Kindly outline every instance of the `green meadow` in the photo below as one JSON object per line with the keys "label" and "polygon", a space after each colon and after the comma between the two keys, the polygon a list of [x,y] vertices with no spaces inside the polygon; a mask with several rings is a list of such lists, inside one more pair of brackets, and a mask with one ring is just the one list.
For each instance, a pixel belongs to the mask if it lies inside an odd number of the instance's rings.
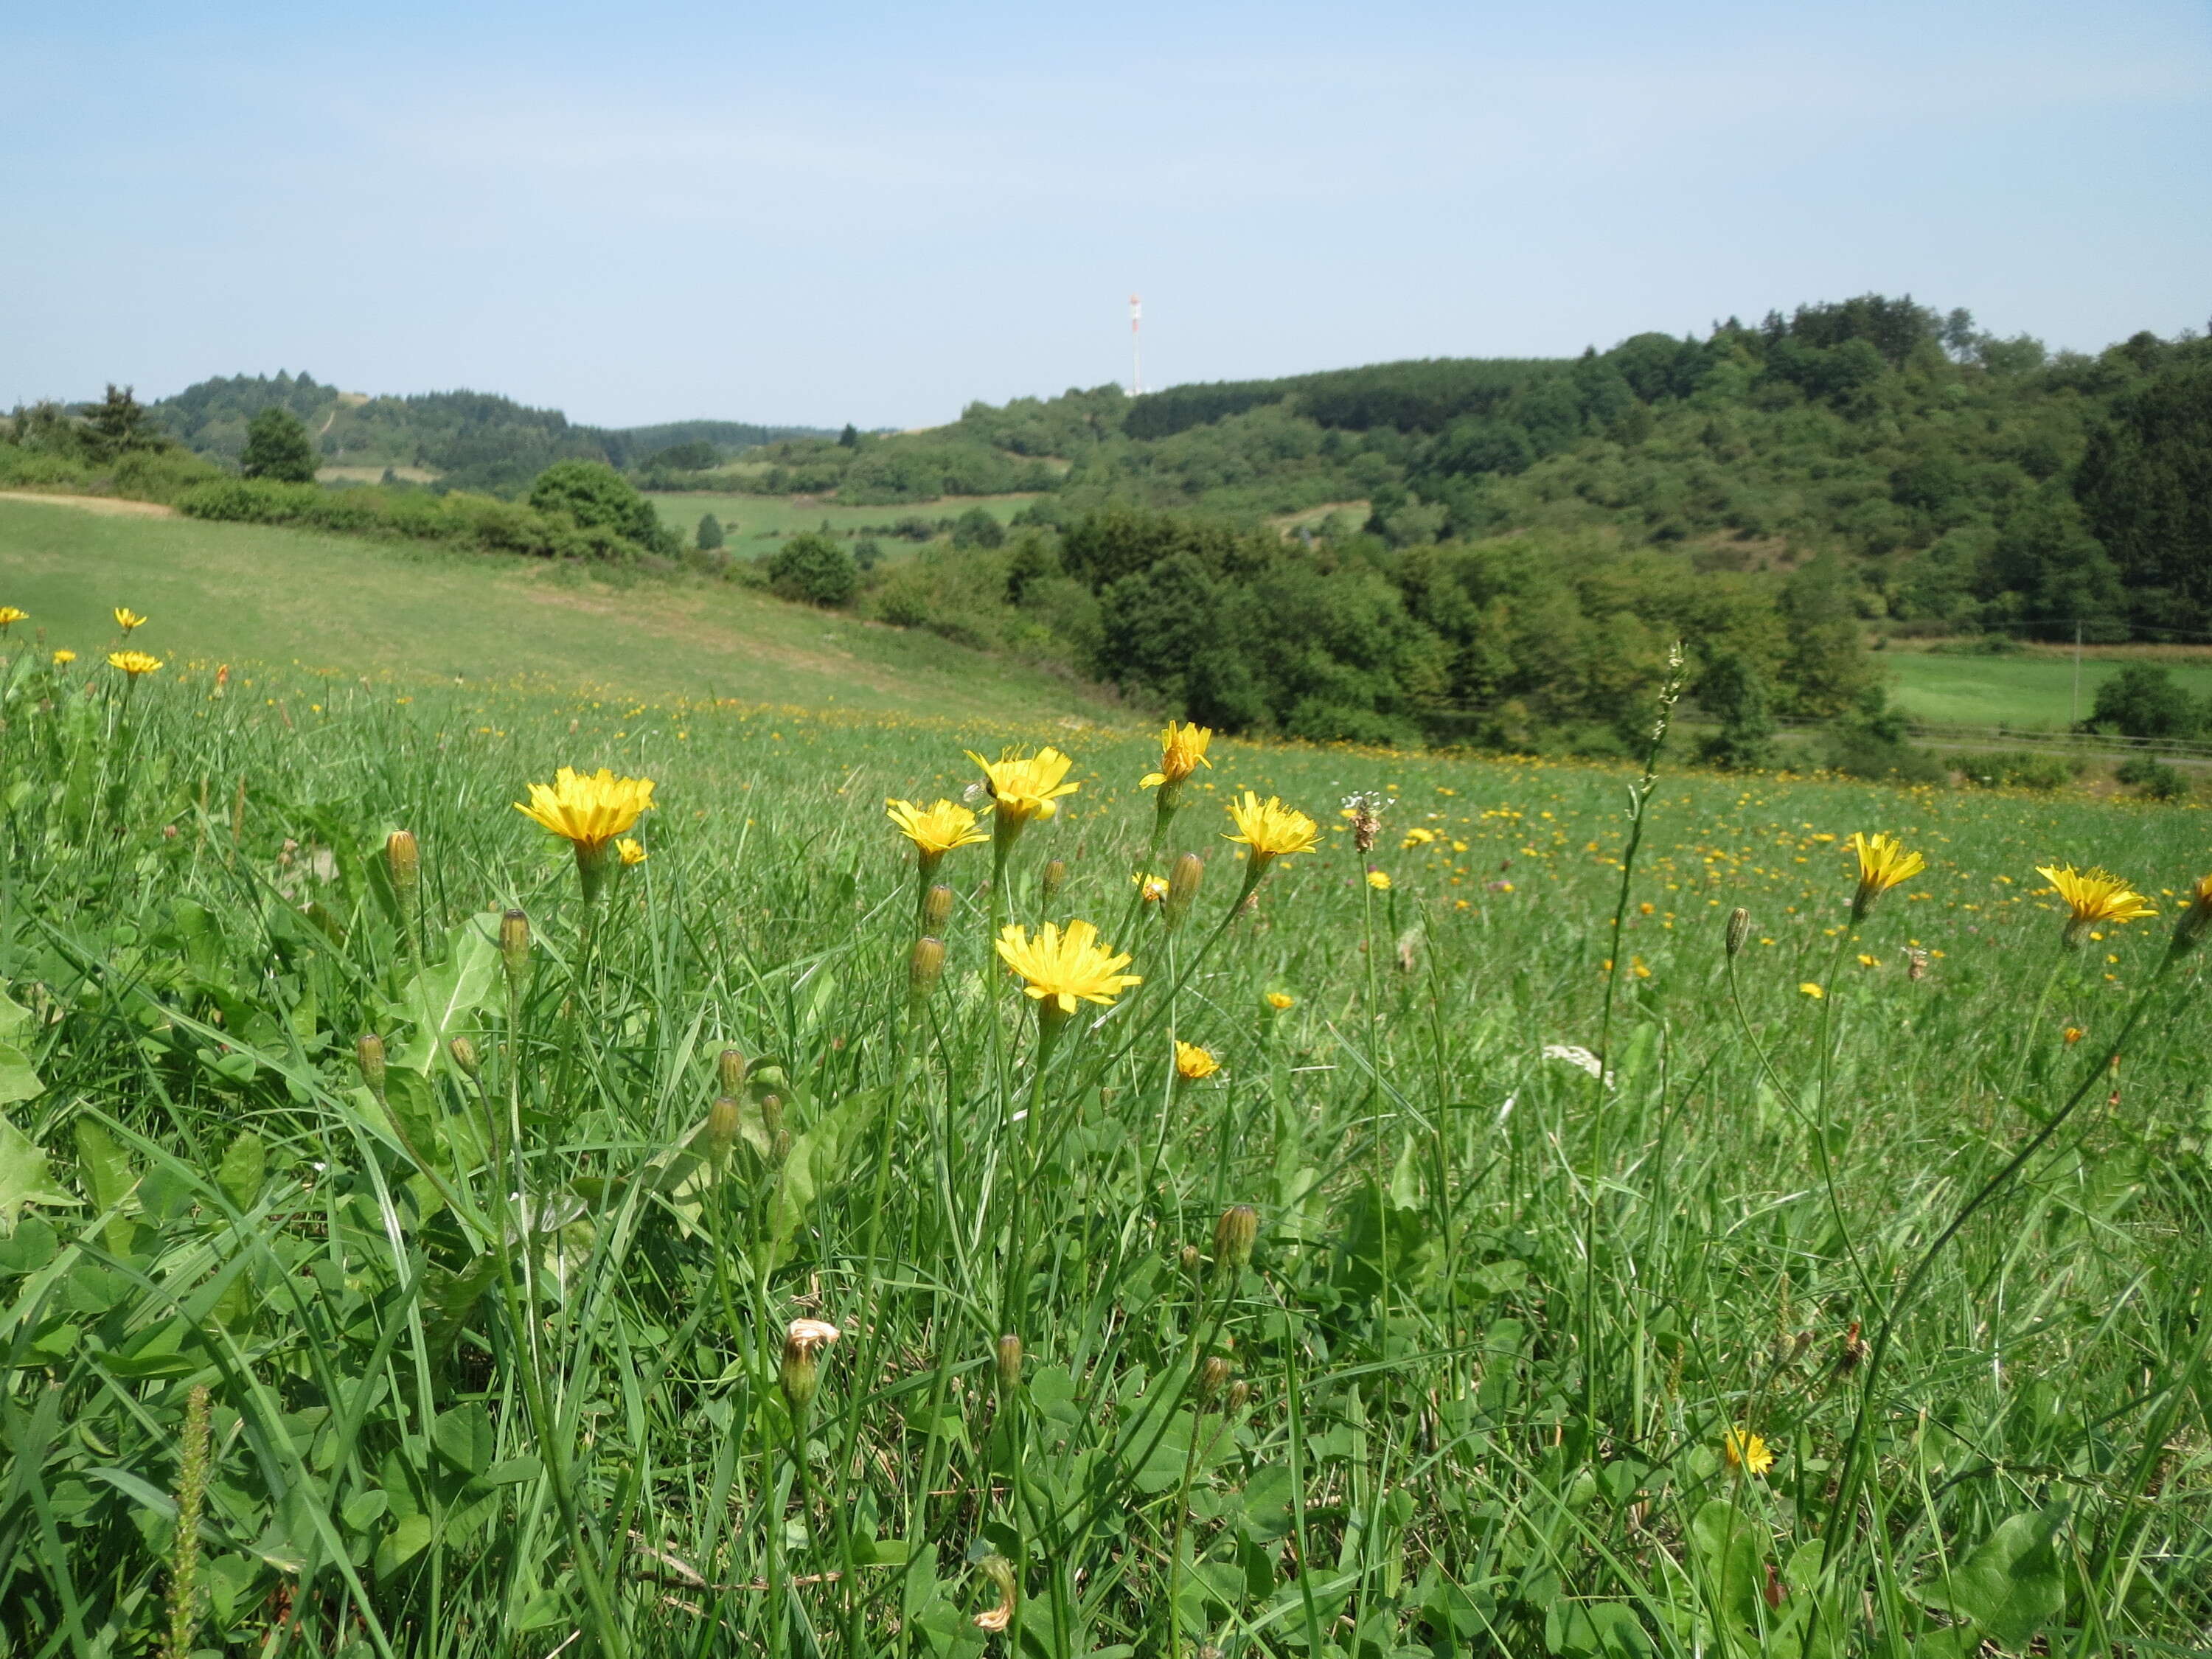
{"label": "green meadow", "polygon": [[[880,532],[903,518],[919,515],[933,524],[980,507],[1004,524],[1036,498],[1031,494],[949,497],[916,505],[859,507],[801,497],[684,492],[649,492],[648,496],[665,523],[688,538],[695,534],[701,516],[710,512],[722,523],[730,549],[738,553],[757,552],[771,545],[776,538],[824,527],[840,535],[857,535],[872,527]],[[896,557],[911,544],[885,535],[880,536],[886,557]]]}
{"label": "green meadow", "polygon": [[[2002,656],[1956,655],[1892,650],[1880,659],[1889,672],[1894,704],[1915,718],[1942,722],[2011,726],[2017,729],[2064,731],[2074,719],[2089,718],[2097,687],[2120,670],[2128,659],[2086,654],[2080,671],[2077,706],[2075,667],[2070,658],[2041,655]],[[2212,697],[2212,664],[2164,662],[2176,682],[2199,697]]]}
{"label": "green meadow", "polygon": [[196,659],[283,663],[346,676],[383,674],[477,684],[512,683],[616,697],[735,697],[763,703],[1056,718],[1101,713],[1082,689],[1021,665],[953,647],[922,631],[902,632],[779,602],[749,590],[708,580],[639,580],[618,586],[556,564],[286,529],[171,518],[104,516],[69,506],[0,500],[0,601],[27,609],[51,644],[76,649],[88,659],[112,629],[107,611],[120,602],[162,619],[165,635]]}
{"label": "green meadow", "polygon": [[[1162,758],[1150,737],[1059,724],[1047,699],[981,711],[916,679],[891,713],[514,687],[211,672],[253,618],[267,657],[337,664],[368,575],[388,605],[354,652],[422,629],[464,663],[588,654],[592,681],[665,686],[671,636],[611,612],[574,635],[526,582],[270,532],[235,587],[179,524],[141,545],[11,516],[0,774],[0,1653],[316,1655],[1777,1656],[2186,1653],[2212,1628],[2205,956],[2168,945],[2207,859],[2197,810],[1658,771],[1217,743],[1169,816],[1138,781]],[[575,851],[512,807],[564,764],[653,781],[630,861]],[[1049,1019],[992,946],[1001,928],[1091,921],[1138,979]],[[995,844],[972,750],[1064,747],[1076,792]],[[2074,930],[2034,866],[2058,860],[2120,872],[2154,914]],[[985,837],[922,872],[884,802],[945,799],[981,812]],[[1225,805],[1247,788],[1312,814],[1318,848],[1246,864]],[[1854,919],[1856,830],[1894,833],[1927,864]],[[167,664],[131,683],[100,663],[112,602],[153,614],[132,641]],[[1139,898],[1132,876],[1182,869],[1178,911]],[[1359,792],[1382,803],[1365,852],[1340,804]],[[81,651],[59,675],[27,635]]]}

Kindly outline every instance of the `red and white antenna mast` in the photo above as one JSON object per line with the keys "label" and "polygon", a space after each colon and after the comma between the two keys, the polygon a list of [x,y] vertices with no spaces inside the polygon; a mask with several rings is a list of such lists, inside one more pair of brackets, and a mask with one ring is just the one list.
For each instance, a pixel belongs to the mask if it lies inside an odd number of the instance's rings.
{"label": "red and white antenna mast", "polygon": [[1142,394],[1140,328],[1141,316],[1141,297],[1133,292],[1129,299],[1129,314],[1132,336],[1133,362],[1133,374],[1130,389],[1132,396]]}

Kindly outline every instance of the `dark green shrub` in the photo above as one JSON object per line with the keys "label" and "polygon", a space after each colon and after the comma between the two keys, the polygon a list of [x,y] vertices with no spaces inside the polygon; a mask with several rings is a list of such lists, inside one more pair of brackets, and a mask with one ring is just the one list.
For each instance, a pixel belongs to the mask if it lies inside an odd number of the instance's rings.
{"label": "dark green shrub", "polygon": [[2121,763],[2115,770],[2115,777],[2122,785],[2138,789],[2147,799],[2162,801],[2175,801],[2185,798],[2191,792],[2189,780],[2176,768],[2148,756],[2133,757]]}
{"label": "dark green shrub", "polygon": [[2098,688],[2090,721],[2097,728],[2114,730],[2125,736],[2142,738],[2188,738],[2203,727],[2203,714],[2197,703],[2161,665],[2130,662]]}
{"label": "dark green shrub", "polygon": [[2084,766],[2081,760],[2059,755],[2008,752],[1966,757],[1960,763],[1962,774],[1971,784],[1989,787],[2007,787],[2044,792],[2056,791],[2079,775]]}
{"label": "dark green shrub", "polygon": [[850,604],[858,586],[858,573],[853,558],[837,541],[819,532],[804,532],[787,539],[767,561],[767,574],[772,588],[781,597],[826,607],[837,607]]}
{"label": "dark green shrub", "polygon": [[726,534],[723,526],[714,514],[708,513],[702,515],[696,528],[695,538],[696,546],[702,552],[720,550],[726,544]]}

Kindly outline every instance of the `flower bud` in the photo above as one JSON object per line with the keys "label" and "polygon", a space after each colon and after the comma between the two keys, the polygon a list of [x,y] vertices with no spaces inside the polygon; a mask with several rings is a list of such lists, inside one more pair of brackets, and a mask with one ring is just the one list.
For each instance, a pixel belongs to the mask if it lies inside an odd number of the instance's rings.
{"label": "flower bud", "polygon": [[1214,1238],[1215,1265],[1218,1271],[1237,1271],[1249,1265],[1257,1230],[1257,1213],[1249,1205],[1233,1205],[1224,1210],[1217,1224]]}
{"label": "flower bud", "polygon": [[770,1146],[770,1161],[779,1168],[785,1162],[790,1150],[791,1136],[783,1121],[781,1099],[776,1094],[769,1093],[762,1097],[760,1103],[763,1124]]}
{"label": "flower bud", "polygon": [[1229,1389],[1224,1409],[1231,1414],[1241,1413],[1249,1403],[1251,1391],[1248,1382],[1241,1379],[1233,1383]]}
{"label": "flower bud", "polygon": [[373,1033],[365,1033],[357,1039],[356,1057],[364,1081],[374,1097],[381,1103],[386,1097],[386,1054],[385,1044],[380,1037]]}
{"label": "flower bud", "polygon": [[999,1605],[973,1615],[971,1622],[976,1628],[993,1632],[1005,1632],[1010,1626],[1018,1601],[1018,1583],[1013,1565],[1006,1557],[991,1552],[976,1563],[978,1568],[1000,1595]]}
{"label": "flower bud", "polygon": [[481,1067],[477,1051],[472,1041],[465,1036],[457,1036],[448,1042],[448,1052],[456,1066],[472,1080],[479,1079]]}
{"label": "flower bud", "polygon": [[1178,1253],[1178,1266],[1185,1274],[1195,1277],[1203,1264],[1203,1257],[1195,1246],[1184,1245]]}
{"label": "flower bud", "polygon": [[1228,1386],[1232,1377],[1232,1368],[1229,1360],[1219,1355],[1207,1357],[1200,1367],[1196,1382],[1197,1398],[1201,1407],[1210,1403]]}
{"label": "flower bud", "polygon": [[740,1102],[732,1095],[725,1093],[717,1097],[710,1105],[702,1137],[708,1156],[717,1164],[722,1163],[732,1150],[739,1133],[741,1121]]}
{"label": "flower bud", "polygon": [[921,921],[925,932],[933,934],[941,934],[951,915],[954,900],[952,890],[949,886],[937,884],[930,887],[924,895],[921,906]]}
{"label": "flower bud", "polygon": [[996,1364],[1001,1386],[1009,1391],[1018,1389],[1022,1382],[1023,1344],[1018,1335],[1010,1333],[999,1338],[995,1348]]}
{"label": "flower bud", "polygon": [[817,1319],[805,1318],[792,1321],[787,1328],[778,1381],[795,1419],[805,1419],[818,1388],[818,1356],[821,1351],[836,1343],[842,1334],[836,1326]]}
{"label": "flower bud", "polygon": [[1727,955],[1732,958],[1741,952],[1748,938],[1751,923],[1750,913],[1744,907],[1737,907],[1730,913],[1726,925],[1725,945]]}
{"label": "flower bud", "polygon": [[718,1083],[720,1092],[726,1096],[736,1096],[743,1090],[749,1068],[744,1055],[738,1049],[726,1048],[719,1052],[716,1061]]}
{"label": "flower bud", "polygon": [[1164,918],[1170,927],[1178,927],[1188,912],[1198,894],[1204,873],[1204,861],[1194,854],[1185,853],[1177,859],[1170,871],[1168,892],[1163,906]]}
{"label": "flower bud", "polygon": [[504,970],[511,984],[518,986],[527,978],[532,968],[532,939],[531,924],[526,913],[518,908],[504,911],[499,930],[499,947]]}
{"label": "flower bud", "polygon": [[410,831],[394,830],[387,838],[385,853],[390,880],[396,894],[405,902],[412,900],[420,887],[420,858],[417,840]]}
{"label": "flower bud", "polygon": [[911,951],[909,969],[909,994],[915,1000],[926,998],[937,984],[943,973],[946,952],[943,941],[934,937],[924,937],[916,941]]}
{"label": "flower bud", "polygon": [[1067,867],[1064,860],[1054,859],[1044,865],[1041,877],[1041,890],[1043,900],[1048,902],[1057,893],[1065,882],[1067,873]]}

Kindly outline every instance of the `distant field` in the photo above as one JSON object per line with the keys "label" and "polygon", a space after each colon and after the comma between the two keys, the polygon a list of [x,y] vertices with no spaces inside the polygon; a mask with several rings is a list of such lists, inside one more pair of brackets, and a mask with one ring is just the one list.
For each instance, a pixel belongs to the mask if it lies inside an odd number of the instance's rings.
{"label": "distant field", "polygon": [[550,563],[431,550],[269,527],[97,514],[68,506],[0,500],[0,602],[25,608],[47,642],[92,658],[114,634],[109,609],[125,603],[154,618],[133,642],[159,655],[301,665],[314,669],[422,674],[641,697],[720,696],[763,702],[891,712],[1050,718],[1098,712],[1079,689],[1036,671],[966,651],[923,632],[891,629],[782,604],[724,584],[642,582],[622,591],[592,581],[563,580]]}
{"label": "distant field", "polygon": [[[382,465],[325,465],[318,468],[316,477],[319,483],[376,483],[381,482],[387,469]],[[434,481],[440,475],[434,469],[407,465],[388,468],[397,479],[408,483],[424,483]]]}
{"label": "distant field", "polygon": [[[856,533],[870,526],[887,526],[907,516],[918,515],[932,521],[955,517],[979,505],[1005,523],[1036,498],[1034,492],[988,496],[947,497],[925,504],[858,507],[821,501],[812,496],[778,496],[684,492],[656,492],[649,495],[665,522],[689,539],[703,514],[712,513],[721,521],[732,551],[760,551],[758,544],[777,537],[820,528],[825,524],[839,534]],[[896,544],[886,544],[886,555],[896,554]]]}
{"label": "distant field", "polygon": [[[1890,651],[1879,659],[1891,672],[1894,702],[1911,716],[1931,720],[2006,726],[2025,729],[2064,729],[2073,718],[2075,671],[2071,659],[2036,656],[2005,657],[1939,654]],[[2127,659],[2087,658],[2081,665],[2078,718],[2088,716],[2097,687],[2124,665]],[[2175,662],[2165,664],[2178,682],[2199,696],[2212,696],[2212,665]]]}

